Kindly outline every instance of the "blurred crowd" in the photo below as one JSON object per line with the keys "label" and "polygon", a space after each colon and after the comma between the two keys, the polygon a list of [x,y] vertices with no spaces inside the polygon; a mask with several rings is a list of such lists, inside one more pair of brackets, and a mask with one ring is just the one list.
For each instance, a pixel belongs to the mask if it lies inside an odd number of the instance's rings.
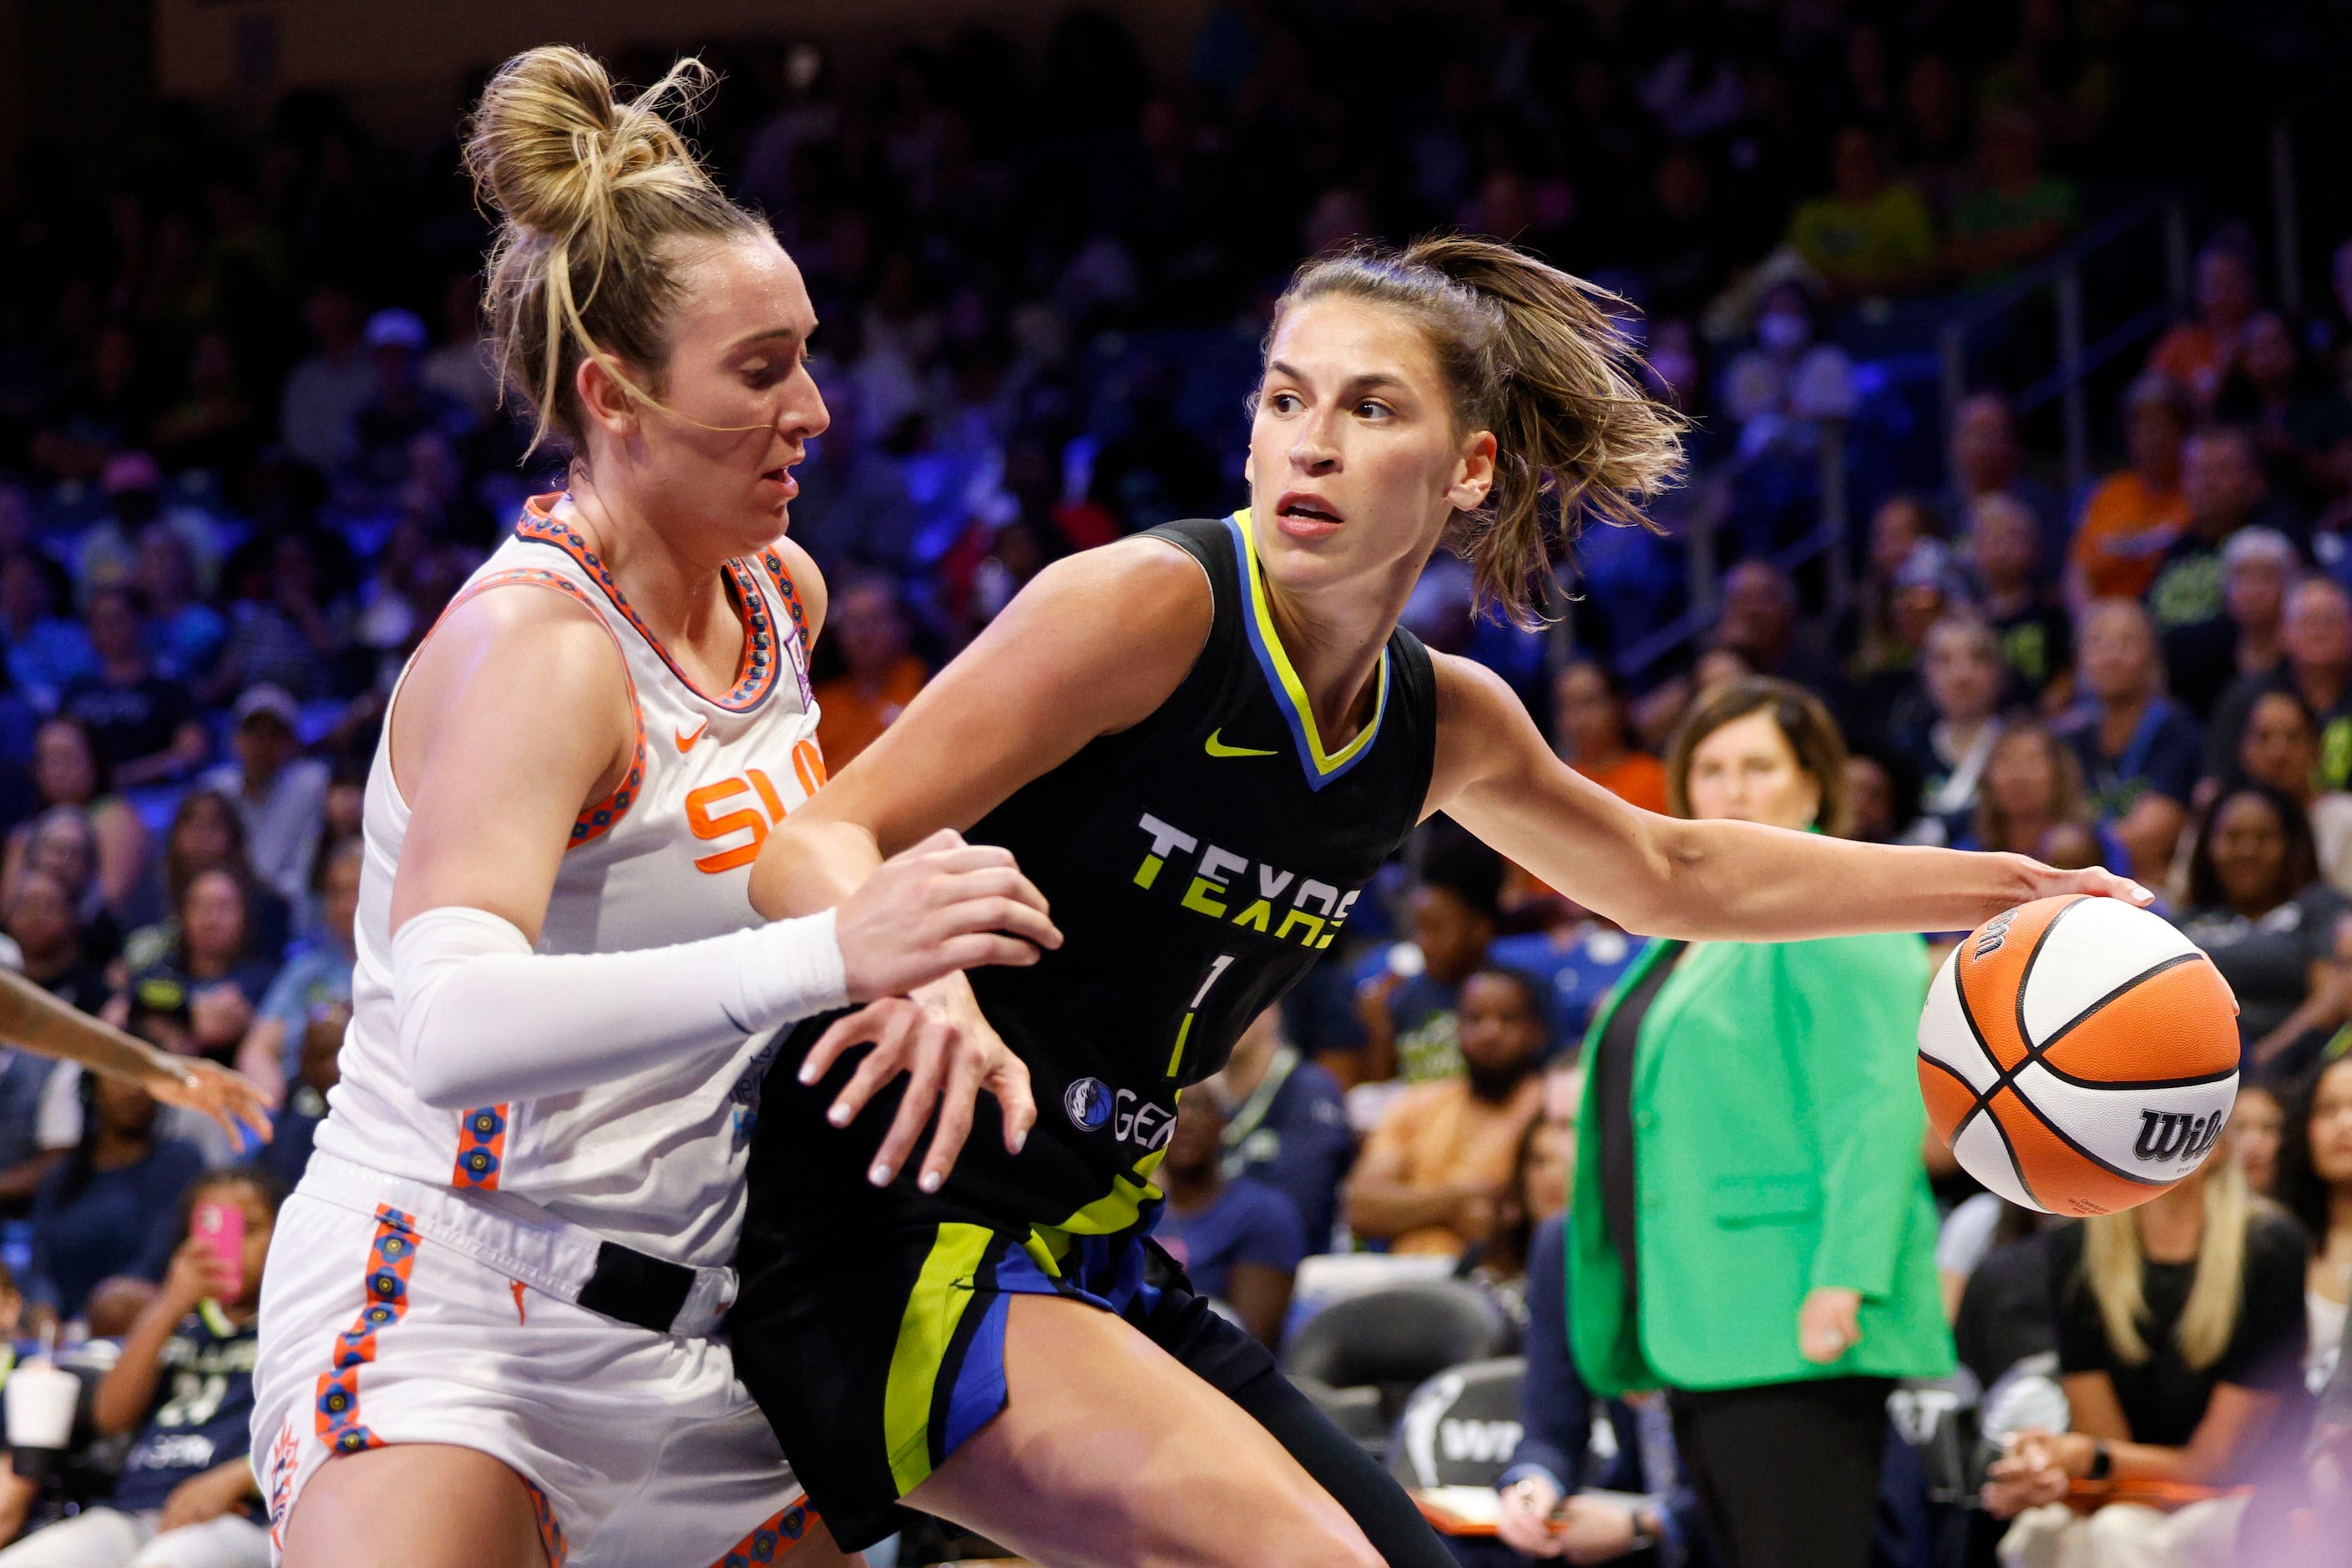
{"label": "blurred crowd", "polygon": [[[1847,548],[1855,590],[1839,604],[1784,552],[1820,512],[1820,452],[1885,394],[1869,343],[2025,277],[2098,215],[2174,181],[2232,188],[2262,97],[2252,35],[2198,7],[2027,0],[2001,4],[1518,0],[1474,19],[1331,0],[1230,0],[1213,8],[1180,62],[1156,68],[1116,17],[1074,8],[1033,48],[983,27],[899,49],[854,80],[815,43],[743,40],[704,50],[725,75],[699,135],[735,195],[764,211],[810,280],[832,426],[812,445],[791,527],[830,576],[820,742],[836,771],[893,721],[934,670],[1051,560],[1162,521],[1238,505],[1244,410],[1268,305],[1297,258],[1347,239],[1454,226],[1510,237],[1622,293],[1639,316],[1654,390],[1695,416],[1701,472],[1734,475],[1717,530],[1720,611],[1687,649],[1636,667],[1626,650],[1684,605],[1682,541],[1595,528],[1561,567],[1584,601],[1547,634],[1478,618],[1464,567],[1441,556],[1407,613],[1426,641],[1486,661],[1519,690],[1565,761],[1636,805],[1687,813],[1692,712],[1759,676],[1813,693],[1841,752],[1791,752],[1822,830],[2103,863],[2143,879],[2237,989],[2249,1086],[2225,1149],[2245,1191],[2166,1213],[2084,1309],[2082,1230],[2002,1207],[1927,1146],[1896,1176],[1931,1184],[1941,1307],[1980,1391],[2027,1364],[2054,1384],[2109,1358],[2133,1441],[2196,1448],[2200,1486],[2301,1443],[2343,1329],[2352,1226],[2352,245],[2313,310],[2282,310],[2250,229],[2223,210],[2201,225],[2189,307],[2148,345],[2115,414],[2112,471],[2071,495],[2010,399],[2034,364],[2003,360],[1919,455],[1879,468]],[[532,450],[481,353],[478,271],[488,236],[447,139],[421,150],[382,141],[331,95],[303,91],[256,121],[168,103],[137,165],[95,195],[37,148],[14,183],[0,265],[0,959],[163,1047],[236,1064],[281,1098],[276,1140],[255,1151],[126,1087],[0,1053],[0,1257],[20,1282],[16,1329],[157,1353],[195,1283],[182,1243],[191,1187],[238,1170],[256,1230],[305,1162],[349,1009],[361,796],[391,680],[528,495],[562,487],[562,454]],[[1327,964],[1185,1106],[1163,1167],[1163,1240],[1252,1331],[1329,1371],[1343,1306],[1370,1284],[1451,1279],[1498,1315],[1489,1354],[1576,1308],[1557,1296],[1595,1036],[1644,944],[1437,822],[1387,871]],[[1558,1495],[1598,1479],[1656,1506],[1580,1513],[1556,1555],[1706,1561],[1706,1528],[1655,1406],[1608,1404],[1623,1448],[1528,1458]],[[2217,1352],[2199,1260],[2230,1226],[2261,1342]],[[2064,1456],[2045,1444],[1990,1484],[2021,1517]],[[2241,1378],[2270,1413],[2221,1439],[2203,1417]],[[1555,1429],[1576,1368],[1530,1355]],[[2116,1300],[2200,1323],[2176,1348]],[[137,1431],[148,1397],[116,1396],[108,1431]],[[1926,1524],[1890,1561],[1941,1563]],[[650,81],[670,56],[646,49],[619,74]],[[1900,979],[1875,994],[1892,1016],[1917,1005]],[[1889,1458],[1889,1496],[1931,1489]]]}

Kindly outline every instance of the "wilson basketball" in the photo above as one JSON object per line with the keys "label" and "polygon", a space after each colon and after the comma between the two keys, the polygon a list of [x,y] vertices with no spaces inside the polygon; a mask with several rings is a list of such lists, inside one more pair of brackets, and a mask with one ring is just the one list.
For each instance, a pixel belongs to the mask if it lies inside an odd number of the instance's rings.
{"label": "wilson basketball", "polygon": [[2074,895],[2031,901],[1988,921],[1955,950],[1933,982],[1920,1024],[1918,1071],[1930,1121],[1966,1170],[1992,1191],[2027,1207],[2076,1215],[2117,1212],[2146,1201],[2196,1169],[2214,1148],[2235,1098],[2240,1047],[2232,995],[2209,958],[2161,918],[2118,900]]}

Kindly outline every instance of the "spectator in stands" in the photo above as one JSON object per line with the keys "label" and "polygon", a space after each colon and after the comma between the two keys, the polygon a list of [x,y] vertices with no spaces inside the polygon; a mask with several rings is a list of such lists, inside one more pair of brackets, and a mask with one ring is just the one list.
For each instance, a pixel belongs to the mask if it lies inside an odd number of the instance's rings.
{"label": "spectator in stands", "polygon": [[151,525],[141,537],[134,582],[146,613],[144,630],[158,672],[194,686],[210,676],[226,639],[227,625],[217,610],[203,600],[194,554],[184,539],[167,527]]}
{"label": "spectator in stands", "polygon": [[1230,1178],[1249,1178],[1283,1194],[1298,1212],[1307,1251],[1318,1253],[1330,1246],[1337,1219],[1339,1190],[1356,1154],[1339,1085],[1326,1068],[1306,1058],[1286,1036],[1281,1007],[1263,1011],[1236,1043],[1224,1068],[1202,1088],[1216,1099],[1226,1118],[1221,1136],[1223,1173]]}
{"label": "spectator in stands", "polygon": [[2210,242],[2197,255],[2195,284],[2197,316],[2167,331],[2151,352],[2147,369],[2182,388],[2200,414],[2212,410],[2223,381],[2237,364],[2244,346],[2245,330],[2259,303],[2252,262],[2242,242],[2233,237]]}
{"label": "spectator in stands", "polygon": [[299,710],[293,698],[282,689],[264,684],[248,689],[231,709],[233,761],[204,775],[203,787],[217,791],[236,803],[243,823],[246,848],[255,876],[291,905],[303,900],[311,877],[331,771],[325,762],[302,756],[299,738]]}
{"label": "spectator in stands", "polygon": [[1800,205],[1790,218],[1787,241],[1841,300],[1912,292],[1933,284],[1937,269],[1937,247],[1932,216],[1916,191],[1906,181],[1886,178],[1875,136],[1863,126],[1850,126],[1837,132],[1831,152],[1832,187],[1829,194]]}
{"label": "spectator in stands", "polygon": [[2173,628],[2165,638],[2168,669],[2179,669],[2180,687],[2192,708],[2202,700],[2202,717],[2211,712],[2229,684],[2238,679],[2267,677],[2279,668],[2284,658],[2281,636],[2285,596],[2301,563],[2291,542],[2274,528],[2245,527],[2231,536],[2221,552],[2222,613],[2218,618]]}
{"label": "spectator in stands", "polygon": [[[1799,622],[1796,586],[1783,568],[1765,560],[1747,560],[1735,566],[1723,579],[1721,612],[1716,633],[1717,645],[1743,660],[1748,672],[1791,680],[1832,704],[1843,694],[1843,682],[1832,662],[1812,647]],[[1710,684],[1700,670],[1696,683],[1702,692]]]}
{"label": "spectator in stands", "polygon": [[170,1012],[184,1005],[191,1015],[191,1050],[223,1063],[229,1061],[254,1024],[257,1005],[268,994],[279,967],[276,952],[262,951],[253,942],[244,889],[231,870],[216,866],[198,871],[187,883],[177,913],[178,939],[158,961],[131,974],[126,993],[133,1004]]}
{"label": "spectator in stands", "polygon": [[315,353],[294,367],[284,385],[279,438],[293,456],[322,473],[330,469],[338,458],[351,417],[375,391],[374,372],[362,347],[359,309],[348,291],[334,283],[324,283],[312,289],[303,308],[303,321],[318,347]]}
{"label": "spectator in stands", "polygon": [[2352,910],[2352,901],[2319,879],[2308,822],[2292,797],[2266,785],[2248,784],[2224,792],[2199,821],[2190,856],[2186,906],[2177,922],[2185,934],[2209,953],[2236,993],[2247,1070],[2273,1066],[2316,1026],[2336,1021],[2326,1014],[2333,1004],[2310,984],[2315,967],[2333,953],[2336,919]]}
{"label": "spectator in stands", "polygon": [[1525,1379],[1522,1384],[1522,1436],[1499,1480],[1499,1540],[1521,1561],[1565,1560],[1580,1564],[1625,1561],[1707,1568],[1719,1560],[1709,1545],[1696,1495],[1675,1462],[1672,1426],[1663,1399],[1650,1394],[1635,1405],[1613,1400],[1602,1407],[1615,1452],[1604,1462],[1594,1452],[1595,1401],[1580,1373],[1570,1343],[1565,1215],[1537,1225],[1529,1249]]}
{"label": "spectator in stands", "polygon": [[1521,1136],[1542,1110],[1543,1088],[1538,1065],[1549,1044],[1543,997],[1535,981],[1512,972],[1480,967],[1461,984],[1460,1070],[1444,1079],[1416,1083],[1395,1099],[1362,1152],[1345,1190],[1348,1226],[1360,1237],[1387,1242],[1391,1251],[1458,1255],[1492,1233],[1498,1199],[1509,1177]]}
{"label": "spectator in stands", "polygon": [[1822,422],[1850,417],[1856,405],[1853,362],[1840,347],[1822,342],[1813,300],[1801,283],[1780,283],[1766,295],[1757,323],[1757,344],[1732,359],[1723,376],[1723,411],[1737,424],[1739,453],[1749,458],[1769,452],[1803,457],[1817,449]]}
{"label": "spectator in stands", "polygon": [[2192,436],[2184,449],[2182,490],[2189,512],[2187,523],[2167,550],[2146,599],[2164,645],[2168,670],[2181,678],[2173,684],[2172,695],[2200,718],[2209,713],[2239,658],[2255,661],[2245,673],[2262,673],[2276,661],[2276,603],[2294,558],[2285,536],[2268,527],[2255,532],[2256,543],[2239,546],[2234,562],[2255,573],[2263,585],[2276,591],[2250,595],[2246,605],[2262,610],[2259,620],[2237,621],[2224,590],[2225,553],[2264,500],[2266,484],[2248,432],[2224,426]]}
{"label": "spectator in stands", "polygon": [[1856,590],[1855,622],[1850,668],[1862,679],[1887,670],[1908,670],[1917,648],[1903,637],[1895,622],[1899,579],[1923,543],[1937,538],[1940,521],[1924,498],[1902,491],[1882,502],[1870,518],[1867,552],[1861,579]]}
{"label": "spectator in stands", "polygon": [[[1527,1301],[1535,1230],[1564,1214],[1576,1149],[1575,1109],[1581,1096],[1581,1078],[1576,1067],[1556,1063],[1546,1074],[1543,1111],[1525,1128],[1513,1153],[1510,1171],[1496,1200],[1493,1223],[1486,1237],[1466,1247],[1456,1265],[1455,1277],[1470,1279],[1495,1299],[1515,1323],[1524,1328],[1529,1319]],[[1553,1087],[1554,1077],[1563,1080],[1559,1088]]]}
{"label": "spectator in stands", "polygon": [[2027,854],[2054,865],[2077,867],[2098,864],[2116,870],[2128,864],[2128,853],[2108,828],[2097,821],[2085,791],[2081,762],[2075,751],[2040,723],[2014,722],[2006,725],[1988,761],[1983,786],[1970,830],[1955,843],[1958,847]]}
{"label": "spectator in stands", "polygon": [[2279,1163],[2285,1134],[2286,1112],[2275,1080],[2261,1079],[2241,1083],[2227,1125],[2228,1155],[2238,1163],[2251,1191],[2256,1197],[2276,1197],[2279,1184]]}
{"label": "spectator in stands", "polygon": [[2352,594],[2328,577],[2306,576],[2286,594],[2278,634],[2283,664],[2265,675],[2239,677],[2216,703],[2201,766],[2203,777],[2233,781],[2249,713],[2262,693],[2273,689],[2293,691],[2315,717],[2319,733],[2318,772],[2314,785],[2323,791],[2343,790],[2352,784]]}
{"label": "spectator in stands", "polygon": [[2009,671],[1992,627],[1970,613],[1948,614],[1928,630],[1920,675],[1931,709],[1930,721],[1902,735],[1906,758],[1922,780],[1917,841],[1946,844],[1960,835],[1974,814],[1988,764],[2002,728],[1998,710]]}
{"label": "spectator in stands", "polygon": [[2063,702],[2071,693],[2073,664],[2072,623],[2060,601],[2039,582],[2040,550],[2036,520],[2022,503],[2006,493],[1981,497],[1969,510],[1969,551],[1979,585],[1980,611],[1993,627],[2011,673],[2010,687],[2018,698],[2047,710],[2049,703]]}
{"label": "spectator in stands", "polygon": [[126,967],[134,970],[163,961],[180,937],[178,912],[190,883],[199,871],[217,868],[228,869],[244,888],[253,945],[264,952],[282,952],[289,935],[290,917],[286,901],[254,879],[245,846],[244,821],[233,801],[215,789],[198,788],[183,796],[166,833],[162,852],[142,886],[135,908],[148,919],[121,944]]}
{"label": "spectator in stands", "polygon": [[339,1055],[352,1012],[348,1003],[324,1005],[305,1020],[295,1051],[298,1067],[285,1087],[282,1104],[273,1121],[271,1141],[252,1158],[290,1186],[298,1184],[307,1167],[318,1128],[328,1113],[327,1096],[340,1081]]}
{"label": "spectator in stands", "polygon": [[105,983],[100,966],[91,962],[85,947],[78,911],[68,885],[53,871],[35,865],[25,869],[5,906],[5,933],[16,945],[19,972],[68,1005],[93,1012],[106,1000]]}
{"label": "spectator in stands", "polygon": [[2352,1301],[2352,1056],[2323,1061],[2293,1095],[2284,1110],[2284,1138],[2276,1159],[2280,1198],[2301,1222],[2313,1248],[2305,1280],[2308,1339],[2305,1367],[2306,1385],[2317,1392],[2334,1376],[2347,1331],[2347,1301]]}
{"label": "spectator in stands", "polygon": [[1227,1306],[1248,1331],[1269,1349],[1278,1345],[1298,1263],[1308,1248],[1297,1209],[1279,1192],[1245,1176],[1229,1179],[1223,1171],[1224,1116],[1214,1096],[1193,1096],[1181,1107],[1154,1180],[1167,1196],[1155,1236],[1187,1272],[1196,1290]]}
{"label": "spectator in stands", "polygon": [[[1677,1439],[1718,1549],[1734,1563],[1862,1564],[1870,1547],[1887,1428],[1885,1401],[1895,1377],[1940,1375],[1952,1365],[1934,1266],[1935,1215],[1920,1156],[1924,1130],[1915,1075],[1916,1015],[1928,976],[1924,945],[1916,937],[1886,935],[1789,943],[1654,942],[1589,1033],[1569,1243],[1571,1353],[1588,1385],[1603,1395],[1667,1386]],[[1844,828],[1844,745],[1822,703],[1787,682],[1758,679],[1724,688],[1693,710],[1668,761],[1670,797],[1680,814],[1835,833]]]}
{"label": "spectator in stands", "polygon": [[335,684],[350,643],[347,605],[322,591],[318,556],[311,541],[298,531],[249,542],[231,559],[229,575],[236,596],[230,606],[230,632],[208,689],[199,694],[214,702],[257,685],[269,685],[307,699],[325,698]]}
{"label": "spectator in stands", "polygon": [[1358,1083],[1379,1083],[1393,1078],[1411,1084],[1450,1079],[1461,1069],[1456,1008],[1461,987],[1483,961],[1496,932],[1503,864],[1492,850],[1448,826],[1429,836],[1420,877],[1407,901],[1412,942],[1389,951],[1387,961],[1358,987],[1357,1005],[1364,1043],[1348,1065]]}
{"label": "spectator in stands", "polygon": [[2305,1240],[2292,1218],[2252,1198],[2233,1162],[2211,1160],[2138,1208],[2060,1227],[2052,1243],[2060,1299],[2058,1364],[2071,1411],[2071,1430],[2023,1432],[1990,1469],[1983,1502],[1997,1517],[2015,1519],[2000,1549],[2010,1568],[2082,1563],[2088,1568],[2134,1568],[2157,1561],[2196,1568],[2225,1568],[2247,1504],[2242,1495],[2208,1499],[2168,1515],[2139,1502],[2112,1502],[2085,1518],[2062,1502],[2073,1482],[2093,1479],[2221,1485],[2275,1472],[2268,1451],[2292,1434],[2285,1405],[2298,1394],[2305,1338]]}
{"label": "spectator in stands", "polygon": [[1849,826],[1846,837],[1860,842],[1895,843],[1918,815],[1916,790],[1898,781],[1896,765],[1885,756],[1857,750],[1849,752],[1846,768]]}
{"label": "spectator in stands", "polygon": [[1972,287],[1994,287],[2057,248],[2080,223],[2079,203],[2073,183],[2042,170],[2040,131],[2032,115],[2014,109],[1999,109],[1987,112],[1980,121],[1974,182],[1954,205],[1946,254],[1948,266]]}
{"label": "spectator in stands", "polygon": [[2180,492],[2181,447],[2191,416],[2187,395],[2178,384],[2158,375],[2136,381],[2125,396],[2124,416],[2129,467],[2098,482],[2086,500],[2069,549],[2067,598],[2078,609],[2093,599],[2111,597],[2138,598],[2154,580],[2165,552],[2188,520],[2187,503]]}
{"label": "spectator in stands", "polygon": [[64,689],[78,679],[95,672],[99,663],[82,626],[64,613],[71,596],[63,569],[25,548],[0,558],[0,642],[5,642],[8,679],[38,710],[52,711]]}
{"label": "spectator in stands", "polygon": [[33,821],[24,858],[25,869],[47,872],[64,889],[74,910],[81,937],[84,962],[99,968],[110,964],[119,955],[124,941],[121,926],[104,904],[96,881],[97,847],[87,816],[71,806],[52,807]]}
{"label": "spectator in stands", "polygon": [[158,1106],[142,1087],[115,1078],[86,1073],[77,1075],[81,1122],[79,1140],[69,1155],[44,1176],[34,1198],[32,1265],[26,1293],[35,1307],[65,1320],[79,1315],[94,1283],[118,1272],[160,1279],[176,1240],[173,1221],[180,1197],[204,1167],[201,1154],[193,1145],[157,1137]]}
{"label": "spectator in stands", "polygon": [[[149,854],[150,837],[135,809],[115,792],[89,729],[78,719],[62,714],[45,722],[36,733],[32,776],[43,806],[68,811],[82,820],[96,858],[80,884],[94,887],[97,902],[117,915],[127,907]],[[17,826],[9,837],[5,871],[0,880],[12,886],[45,816]]]}
{"label": "spectator in stands", "polygon": [[298,1077],[310,1024],[331,1011],[350,1009],[355,958],[355,924],[363,852],[362,840],[354,836],[333,847],[320,865],[320,879],[322,940],[308,944],[288,960],[260,999],[252,1022],[236,1051],[236,1067],[276,1098]]}
{"label": "spectator in stands", "polygon": [[372,373],[371,396],[352,412],[338,447],[337,490],[346,505],[379,511],[394,503],[410,474],[412,447],[420,437],[436,437],[454,444],[469,432],[473,417],[462,405],[422,381],[419,361],[429,342],[423,321],[407,310],[389,309],[377,311],[367,321],[363,336]]}
{"label": "spectator in stands", "polygon": [[883,574],[858,574],[835,588],[826,622],[827,640],[841,651],[844,672],[816,687],[820,715],[817,736],[828,770],[838,771],[881,735],[921,689],[930,673],[909,647],[909,629],[896,582]]}
{"label": "spectator in stands", "polygon": [[1999,499],[2021,508],[2033,526],[2032,537],[2039,553],[2030,571],[2034,574],[2064,560],[2068,540],[2065,500],[2053,488],[2027,473],[2008,399],[1994,392],[1978,392],[1963,399],[1954,412],[1947,463],[1950,479],[1944,510],[1973,530],[1978,506]]}
{"label": "spectator in stands", "polygon": [[[38,1531],[0,1554],[0,1568],[267,1568],[272,1559],[268,1527],[249,1452],[259,1297],[269,1240],[284,1189],[274,1178],[249,1167],[215,1173],[194,1183],[176,1215],[176,1244],[160,1288],[126,1333],[120,1358],[96,1385],[89,1418],[102,1437],[132,1437],[121,1479],[104,1500]],[[188,1235],[187,1212],[200,1200],[233,1205],[244,1212],[244,1244],[233,1269],[210,1239]],[[0,1500],[0,1520],[22,1521],[37,1488],[11,1477]]]}
{"label": "spectator in stands", "polygon": [[129,587],[101,588],[91,596],[86,617],[100,669],[68,687],[60,709],[83,722],[102,763],[118,788],[132,789],[184,778],[205,761],[211,745],[186,684],[153,668],[143,626]]}
{"label": "spectator in stands", "polygon": [[2155,630],[2145,609],[2130,600],[2105,599],[2089,605],[2078,627],[2077,656],[2084,702],[2060,731],[2080,760],[2095,814],[2129,852],[2135,876],[2150,884],[2162,882],[2187,816],[2202,753],[2203,736],[2195,721],[2163,695],[2163,673]]}
{"label": "spectator in stands", "polygon": [[2259,311],[2247,321],[2239,362],[2222,383],[2215,405],[2216,418],[2251,430],[2267,471],[2271,489],[2307,520],[2352,487],[2352,405],[2339,389],[2316,379],[2307,367],[2292,327],[2276,312]]}
{"label": "spectator in stands", "polygon": [[[2258,696],[2247,717],[2238,756],[2242,779],[2280,791],[2301,805],[2310,824],[2320,876],[2337,889],[2352,895],[2352,793],[2316,790],[2319,746],[2315,718],[2293,689],[2273,688]],[[2222,787],[2219,780],[2200,781],[2200,790]]]}
{"label": "spectator in stands", "polygon": [[1665,805],[1663,767],[1656,758],[1641,749],[1632,729],[1628,700],[1622,684],[1604,663],[1591,657],[1575,657],[1563,665],[1552,681],[1552,726],[1555,748],[1563,760],[1587,778],[1644,811],[1663,812]]}

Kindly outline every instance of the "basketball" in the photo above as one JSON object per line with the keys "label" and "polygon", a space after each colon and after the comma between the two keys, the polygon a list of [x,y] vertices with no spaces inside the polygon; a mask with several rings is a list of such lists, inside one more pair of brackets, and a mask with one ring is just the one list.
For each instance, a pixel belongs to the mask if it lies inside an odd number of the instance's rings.
{"label": "basketball", "polygon": [[2119,1212],[2146,1201],[2195,1170],[2213,1150],[2235,1099],[2240,1047],[2232,994],[2209,958],[2164,919],[2118,900],[2075,895],[2034,900],[2001,913],[1971,933],[1949,956],[1932,984],[1919,1026],[1919,1078],[1931,1122],[1964,1168],[1995,1194],[2030,1208],[2074,1216]]}

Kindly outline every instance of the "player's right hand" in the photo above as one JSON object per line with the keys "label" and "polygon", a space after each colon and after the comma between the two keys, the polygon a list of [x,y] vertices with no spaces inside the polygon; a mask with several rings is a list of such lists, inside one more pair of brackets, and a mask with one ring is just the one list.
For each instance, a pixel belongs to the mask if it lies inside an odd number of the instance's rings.
{"label": "player's right hand", "polygon": [[240,1074],[201,1058],[164,1057],[142,1082],[150,1094],[161,1103],[192,1110],[208,1116],[241,1143],[248,1138],[257,1142],[269,1142],[273,1131],[268,1111],[273,1100],[260,1087]]}
{"label": "player's right hand", "polygon": [[881,864],[836,910],[835,925],[848,994],[856,1003],[902,995],[959,970],[986,964],[1025,965],[1036,963],[1042,950],[1061,946],[1062,937],[1048,917],[1046,899],[1019,869],[1010,852],[996,846],[970,846],[952,829],[944,829]]}
{"label": "player's right hand", "polygon": [[977,1094],[985,1089],[998,1099],[1006,1152],[1018,1153],[1036,1117],[1027,1067],[982,1017],[967,983],[958,974],[925,989],[922,998],[887,997],[837,1021],[815,1042],[799,1070],[801,1082],[813,1085],[824,1077],[845,1052],[863,1043],[873,1047],[827,1111],[835,1127],[846,1127],[882,1088],[903,1071],[908,1080],[896,1116],[869,1168],[868,1178],[877,1187],[889,1184],[907,1160],[935,1108],[939,1121],[917,1182],[924,1193],[939,1191],[970,1132]]}

